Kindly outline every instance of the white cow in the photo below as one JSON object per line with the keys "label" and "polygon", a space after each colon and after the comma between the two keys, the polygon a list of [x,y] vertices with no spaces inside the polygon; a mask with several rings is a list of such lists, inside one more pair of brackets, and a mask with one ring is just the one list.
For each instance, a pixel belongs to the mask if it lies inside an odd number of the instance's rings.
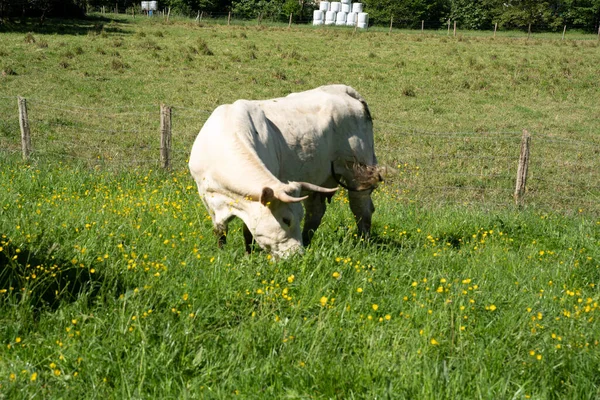
{"label": "white cow", "polygon": [[[249,251],[253,239],[264,249],[279,257],[302,251],[302,245],[308,245],[324,214],[327,200],[331,200],[338,183],[349,189],[349,202],[361,234],[369,235],[374,206],[369,196],[381,177],[374,150],[371,116],[366,102],[353,88],[342,85],[330,85],[276,99],[256,101],[239,100],[234,103],[217,107],[205,123],[193,144],[189,164],[190,171],[197,184],[200,196],[211,217],[220,248],[225,242],[228,222],[235,216],[243,220],[246,250]],[[307,213],[302,232],[300,227],[304,212],[301,201]]]}

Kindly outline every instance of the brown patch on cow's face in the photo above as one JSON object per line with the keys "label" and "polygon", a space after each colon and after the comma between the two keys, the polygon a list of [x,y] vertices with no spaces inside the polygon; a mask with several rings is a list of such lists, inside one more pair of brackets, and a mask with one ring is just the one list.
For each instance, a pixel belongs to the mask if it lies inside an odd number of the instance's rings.
{"label": "brown patch on cow's face", "polygon": [[269,187],[263,187],[262,192],[260,197],[260,201],[263,206],[267,206],[269,204],[275,199],[275,195],[273,190]]}

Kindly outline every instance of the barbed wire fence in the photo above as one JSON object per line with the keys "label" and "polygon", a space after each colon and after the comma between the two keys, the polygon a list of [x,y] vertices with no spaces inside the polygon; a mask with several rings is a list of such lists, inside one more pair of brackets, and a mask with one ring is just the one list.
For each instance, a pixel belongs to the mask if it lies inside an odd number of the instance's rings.
{"label": "barbed wire fence", "polygon": [[[184,170],[194,138],[212,111],[179,106],[146,105],[105,107],[84,107],[32,98],[25,99],[30,147],[26,148],[28,140],[21,140],[23,114],[19,110],[17,97],[0,96],[0,155],[46,160],[83,163],[95,168],[127,169],[136,168]],[[395,123],[375,120],[376,150],[380,163],[390,168],[384,190],[401,202],[504,206],[514,206],[521,147],[524,132],[430,132],[413,130]],[[529,173],[523,199],[526,205],[573,213],[585,212],[600,215],[600,143],[566,138],[533,132],[531,136],[531,156],[528,165]]]}

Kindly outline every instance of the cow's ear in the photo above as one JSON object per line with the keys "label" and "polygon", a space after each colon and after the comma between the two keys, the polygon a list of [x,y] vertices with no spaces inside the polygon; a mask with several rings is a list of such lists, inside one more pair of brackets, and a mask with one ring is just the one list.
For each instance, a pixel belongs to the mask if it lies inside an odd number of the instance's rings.
{"label": "cow's ear", "polygon": [[262,190],[260,198],[260,202],[265,206],[267,206],[275,199],[275,195],[273,190],[269,187],[264,187]]}

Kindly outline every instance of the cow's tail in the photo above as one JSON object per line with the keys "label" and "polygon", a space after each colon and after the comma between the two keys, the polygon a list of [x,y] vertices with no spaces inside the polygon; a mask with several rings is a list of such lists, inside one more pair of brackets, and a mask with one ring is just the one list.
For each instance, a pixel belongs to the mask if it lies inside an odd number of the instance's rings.
{"label": "cow's tail", "polygon": [[368,121],[372,122],[372,118],[368,105],[366,101],[354,88],[347,86],[346,92],[352,97],[357,100],[360,101],[363,107],[364,113]]}
{"label": "cow's tail", "polygon": [[353,172],[354,178],[359,188],[376,188],[379,183],[384,181],[384,178],[386,174],[386,168],[376,165],[366,165],[358,163],[354,163],[352,167],[353,167]]}

